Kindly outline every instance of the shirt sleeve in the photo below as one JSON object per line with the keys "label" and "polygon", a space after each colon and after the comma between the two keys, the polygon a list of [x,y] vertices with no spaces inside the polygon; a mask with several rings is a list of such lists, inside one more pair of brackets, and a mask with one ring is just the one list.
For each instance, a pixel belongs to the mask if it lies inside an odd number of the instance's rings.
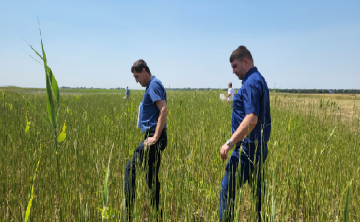
{"label": "shirt sleeve", "polygon": [[245,115],[248,115],[252,113],[256,115],[257,116],[259,116],[260,102],[260,89],[257,87],[252,85],[248,85],[248,86],[244,88],[243,93],[243,97],[244,105]]}
{"label": "shirt sleeve", "polygon": [[165,91],[161,84],[157,82],[154,82],[151,86],[149,92],[150,97],[153,103],[157,102],[155,101],[166,100]]}

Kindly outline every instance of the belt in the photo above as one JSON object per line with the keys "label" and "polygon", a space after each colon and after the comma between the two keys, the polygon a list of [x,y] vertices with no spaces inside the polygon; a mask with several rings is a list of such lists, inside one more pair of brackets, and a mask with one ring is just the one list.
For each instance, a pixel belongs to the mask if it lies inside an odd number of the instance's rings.
{"label": "belt", "polygon": [[[251,146],[255,146],[255,144],[254,143],[250,143],[246,144],[242,141],[241,141],[237,143],[236,144],[235,148],[241,147],[243,145],[247,147],[251,148]],[[266,142],[264,145],[259,144],[257,148],[263,147],[267,146]]]}
{"label": "belt", "polygon": [[[145,132],[145,134],[151,133],[155,133],[156,129],[157,128],[149,128],[151,129],[147,129]],[[166,130],[164,127],[162,132],[166,132],[167,128]]]}

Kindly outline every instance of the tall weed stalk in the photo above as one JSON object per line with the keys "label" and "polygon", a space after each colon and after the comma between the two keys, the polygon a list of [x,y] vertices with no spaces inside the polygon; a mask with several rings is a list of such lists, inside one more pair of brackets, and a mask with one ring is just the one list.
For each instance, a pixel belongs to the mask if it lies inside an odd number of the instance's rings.
{"label": "tall weed stalk", "polygon": [[[58,148],[58,141],[60,138],[60,142],[64,140],[64,132],[62,132],[59,137],[57,133],[58,117],[60,106],[60,94],[57,82],[53,73],[51,69],[47,64],[47,59],[44,48],[42,39],[41,37],[42,56],[29,44],[32,50],[40,57],[43,62],[45,72],[46,88],[46,103],[47,111],[50,122],[49,126],[53,135],[54,141],[54,145],[56,157],[57,173],[57,201],[61,204],[61,194],[62,196],[61,188],[62,184],[60,174],[60,166]],[[61,208],[59,203],[59,217],[60,221],[62,221],[62,215]],[[32,107],[36,110],[36,109],[33,105]],[[41,35],[41,29],[40,31],[40,37]],[[64,131],[65,124],[63,130]]]}

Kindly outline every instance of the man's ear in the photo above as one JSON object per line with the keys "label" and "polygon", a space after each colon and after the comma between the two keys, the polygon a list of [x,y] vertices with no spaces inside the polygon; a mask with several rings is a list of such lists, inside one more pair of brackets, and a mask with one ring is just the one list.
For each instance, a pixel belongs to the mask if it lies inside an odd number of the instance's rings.
{"label": "man's ear", "polygon": [[245,58],[243,60],[245,64],[248,64],[249,62],[249,60]]}

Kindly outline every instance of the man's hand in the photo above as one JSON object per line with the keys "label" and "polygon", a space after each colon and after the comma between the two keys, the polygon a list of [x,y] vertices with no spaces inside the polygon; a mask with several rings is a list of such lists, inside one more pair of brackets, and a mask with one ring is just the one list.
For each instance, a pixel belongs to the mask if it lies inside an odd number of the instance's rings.
{"label": "man's hand", "polygon": [[220,153],[221,159],[226,160],[227,158],[227,153],[233,148],[231,147],[225,143],[221,148]]}
{"label": "man's hand", "polygon": [[151,145],[155,144],[158,140],[158,138],[154,137],[148,137],[144,142],[144,144],[146,148],[150,146]]}

